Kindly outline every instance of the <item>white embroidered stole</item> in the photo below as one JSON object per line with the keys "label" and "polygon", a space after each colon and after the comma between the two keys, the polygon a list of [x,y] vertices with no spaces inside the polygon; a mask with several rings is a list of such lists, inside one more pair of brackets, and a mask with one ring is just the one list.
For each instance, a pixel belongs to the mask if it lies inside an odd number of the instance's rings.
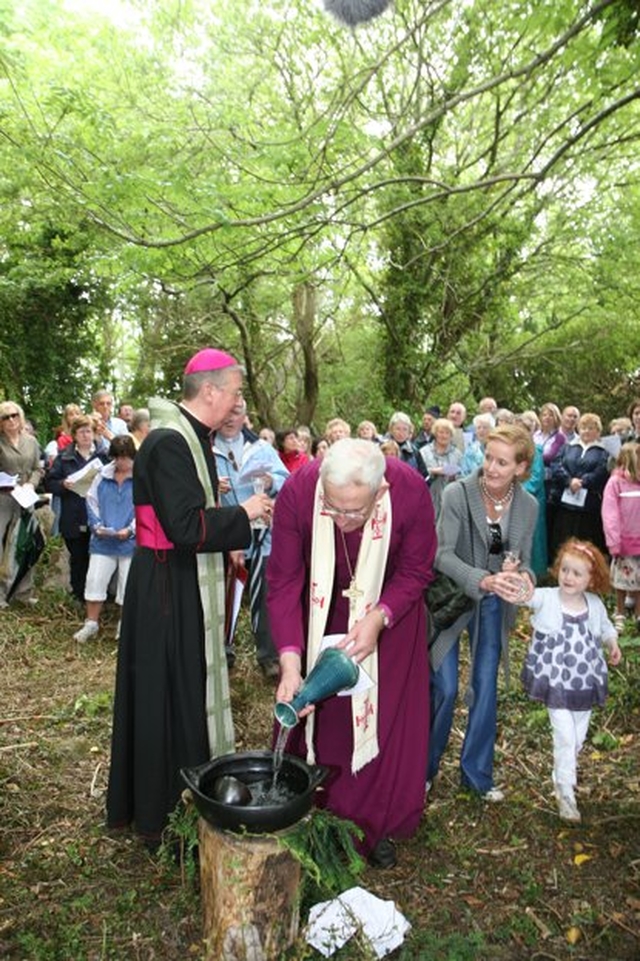
{"label": "white embroidered stole", "polygon": [[[335,574],[335,526],[331,517],[323,512],[323,489],[319,478],[315,490],[310,581],[309,625],[307,643],[307,675],[319,656],[330,604]],[[378,603],[385,573],[391,533],[391,501],[388,489],[375,506],[372,514],[365,525],[354,573],[354,581],[360,592],[350,610],[349,629]],[[361,663],[363,668],[373,681],[373,686],[361,693],[352,695],[353,754],[350,768],[354,774],[378,755],[378,656],[376,650]],[[306,738],[309,763],[314,763],[315,752],[313,746],[314,723],[312,714],[307,717]]]}

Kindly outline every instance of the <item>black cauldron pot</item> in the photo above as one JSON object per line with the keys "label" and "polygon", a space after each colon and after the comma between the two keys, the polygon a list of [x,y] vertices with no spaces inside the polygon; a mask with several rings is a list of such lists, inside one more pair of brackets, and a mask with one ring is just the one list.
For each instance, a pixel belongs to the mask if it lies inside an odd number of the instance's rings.
{"label": "black cauldron pot", "polygon": [[326,779],[328,768],[321,766],[311,766],[301,759],[292,755],[284,754],[277,782],[290,797],[281,803],[253,805],[235,805],[220,802],[212,796],[213,786],[219,777],[230,775],[248,785],[263,783],[272,776],[274,754],[270,751],[261,751],[229,754],[216,758],[197,767],[181,769],[181,775],[191,792],[199,814],[213,826],[236,832],[269,833],[285,829],[303,818],[309,811],[313,804],[316,788]]}

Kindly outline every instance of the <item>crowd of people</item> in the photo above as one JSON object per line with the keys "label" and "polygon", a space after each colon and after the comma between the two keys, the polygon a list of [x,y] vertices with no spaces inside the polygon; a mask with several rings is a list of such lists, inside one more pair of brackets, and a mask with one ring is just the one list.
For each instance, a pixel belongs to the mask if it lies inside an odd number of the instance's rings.
{"label": "crowd of people", "polygon": [[[41,451],[18,403],[0,403],[0,537],[3,538],[3,576],[7,570],[11,527],[37,503],[37,491],[50,494],[57,530],[69,551],[70,596],[85,609],[85,621],[74,636],[79,644],[98,636],[100,612],[109,592],[122,607],[106,819],[112,828],[133,825],[150,847],[156,847],[181,793],[180,771],[235,749],[228,671],[234,664],[233,624],[228,611],[238,582],[245,584],[257,659],[278,700],[291,701],[329,637],[359,663],[367,683],[350,697],[333,697],[306,710],[292,731],[286,749],[331,770],[318,802],[356,823],[363,835],[357,844],[374,866],[396,864],[395,841],[415,832],[448,745],[458,693],[462,639],[469,641],[468,710],[460,760],[461,785],[490,803],[505,798],[494,777],[499,664],[509,672],[509,639],[520,606],[532,609],[532,641],[521,673],[527,695],[547,704],[553,737],[553,778],[559,816],[572,822],[581,819],[576,799],[577,761],[593,706],[604,703],[608,667],[621,659],[618,637],[630,616],[640,630],[640,398],[610,424],[606,433],[597,413],[543,403],[538,412],[501,409],[492,397],[482,398],[472,416],[458,399],[445,408],[426,404],[419,424],[396,410],[382,431],[365,419],[353,427],[343,418],[333,417],[317,435],[304,425],[255,429],[243,397],[243,369],[231,355],[211,347],[194,354],[185,367],[182,398],[177,404],[157,399],[138,410],[124,403],[114,416],[114,398],[106,389],[94,393],[91,412],[66,406],[55,438]],[[424,597],[434,579],[445,578],[468,598],[465,610],[444,626],[430,624]],[[0,582],[0,607],[14,599],[36,604],[31,569],[19,583]],[[12,495],[21,487],[32,499],[31,508]],[[616,609],[610,618],[602,598],[612,593]]]}
{"label": "crowd of people", "polygon": [[113,415],[114,397],[107,389],[100,389],[93,394],[91,411],[85,412],[75,403],[65,404],[60,422],[51,441],[41,446],[21,407],[7,400],[0,407],[0,470],[7,475],[0,491],[0,536],[3,548],[3,561],[0,571],[0,606],[6,606],[8,593],[13,600],[34,605],[38,603],[33,588],[33,565],[29,566],[18,583],[10,585],[8,579],[19,566],[12,555],[20,546],[11,533],[26,516],[49,502],[53,517],[50,533],[62,535],[68,555],[70,597],[78,609],[86,613],[86,619],[73,637],[80,644],[99,634],[99,611],[110,593],[118,605],[122,605],[130,560],[135,548],[135,520],[132,489],[133,463],[137,450],[150,428],[148,410],[135,410],[128,404],[121,405],[118,416]]}

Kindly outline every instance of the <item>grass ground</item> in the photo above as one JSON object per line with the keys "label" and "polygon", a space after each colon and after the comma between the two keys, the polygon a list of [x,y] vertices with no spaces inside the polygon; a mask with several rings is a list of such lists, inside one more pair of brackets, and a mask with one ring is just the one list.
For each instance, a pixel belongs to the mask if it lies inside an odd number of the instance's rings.
{"label": "grass ground", "polygon": [[[464,711],[460,708],[449,753],[416,838],[398,845],[399,863],[392,871],[365,870],[358,883],[381,897],[393,900],[413,925],[404,945],[393,954],[394,961],[517,961],[637,961],[640,954],[640,641],[630,623],[623,638],[625,659],[612,673],[607,708],[595,713],[582,760],[579,800],[584,822],[573,828],[558,821],[551,796],[549,731],[545,712],[522,696],[517,681],[501,692],[497,768],[508,797],[502,805],[487,806],[459,791],[455,758],[464,725]],[[114,837],[104,829],[103,810],[108,763],[117,612],[108,608],[100,639],[79,648],[71,639],[81,616],[69,606],[59,573],[61,548],[53,542],[41,564],[38,609],[13,608],[0,612],[0,957],[17,961],[199,961],[204,958],[197,870],[150,858],[133,837]],[[243,621],[232,685],[239,750],[261,749],[269,745],[273,688],[258,672]],[[356,938],[334,955],[337,961],[359,961],[372,955]],[[513,638],[514,676],[527,644],[524,625]],[[301,939],[288,954],[290,961],[321,957]]]}

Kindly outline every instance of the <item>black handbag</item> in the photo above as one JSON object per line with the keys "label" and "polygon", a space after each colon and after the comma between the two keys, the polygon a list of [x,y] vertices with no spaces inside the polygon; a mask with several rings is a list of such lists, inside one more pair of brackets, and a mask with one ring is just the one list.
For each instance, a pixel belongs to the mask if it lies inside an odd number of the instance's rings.
{"label": "black handbag", "polygon": [[433,636],[450,626],[464,613],[471,610],[474,602],[452,578],[441,572],[436,572],[436,576],[433,582],[426,589],[426,600],[433,627]]}
{"label": "black handbag", "polygon": [[[430,643],[432,643],[440,632],[451,626],[462,614],[472,610],[474,602],[450,576],[436,569],[434,581],[425,589],[425,596],[431,628],[429,632]],[[471,515],[468,498],[465,489],[464,494],[470,526],[471,526]]]}

